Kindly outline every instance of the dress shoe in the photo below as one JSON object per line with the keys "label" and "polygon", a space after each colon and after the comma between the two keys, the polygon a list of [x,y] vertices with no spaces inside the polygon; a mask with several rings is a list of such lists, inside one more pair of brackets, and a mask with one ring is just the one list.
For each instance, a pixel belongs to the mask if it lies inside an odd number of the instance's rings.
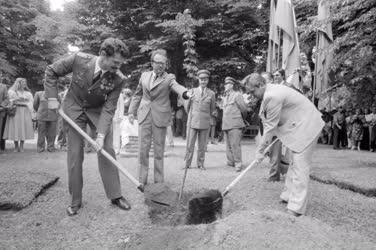
{"label": "dress shoe", "polygon": [[285,204],[289,203],[288,202],[288,201],[282,199],[281,198],[280,203]]}
{"label": "dress shoe", "polygon": [[198,165],[198,167],[197,165],[198,169],[205,170],[207,169],[202,165]]}
{"label": "dress shoe", "polygon": [[280,180],[280,176],[272,176],[274,177],[269,177],[268,180],[268,182],[279,182]]}
{"label": "dress shoe", "polygon": [[227,165],[227,166],[234,167],[235,167],[235,164],[233,162],[229,162],[228,160]]}
{"label": "dress shoe", "polygon": [[68,216],[73,216],[78,214],[78,210],[80,209],[80,206],[76,206],[74,207],[70,206],[66,209]]}
{"label": "dress shoe", "polygon": [[131,209],[131,205],[130,204],[124,197],[120,197],[120,198],[113,199],[112,198],[111,203],[114,205],[120,208],[121,209],[125,210],[129,210]]}
{"label": "dress shoe", "polygon": [[50,152],[55,152],[56,150],[56,148],[48,148],[47,151]]}
{"label": "dress shoe", "polygon": [[288,209],[287,212],[288,214],[293,216],[298,217],[302,215],[302,214],[296,212]]}
{"label": "dress shoe", "polygon": [[45,151],[46,150],[42,148],[36,150],[38,151],[36,152],[41,153]]}

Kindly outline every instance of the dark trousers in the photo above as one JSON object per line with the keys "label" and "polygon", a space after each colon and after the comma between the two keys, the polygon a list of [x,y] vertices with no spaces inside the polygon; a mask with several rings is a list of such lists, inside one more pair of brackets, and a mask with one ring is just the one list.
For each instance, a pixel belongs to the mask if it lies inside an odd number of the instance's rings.
{"label": "dark trousers", "polygon": [[[84,139],[75,129],[70,126],[68,128],[68,149],[67,154],[68,176],[68,180],[69,192],[71,196],[71,206],[74,207],[80,206],[82,202],[82,195],[83,181],[82,166],[84,158]],[[115,199],[121,197],[121,191],[120,180],[118,170],[109,160],[99,153],[98,156],[98,164],[99,170],[106,194],[109,199]],[[115,158],[115,153],[113,147],[113,140],[112,127],[110,130],[105,136],[103,149],[107,151],[111,156]],[[82,113],[74,122],[84,131],[86,130],[87,124],[91,123],[91,126],[95,127],[93,123],[89,119],[86,114]]]}
{"label": "dark trousers", "polygon": [[47,150],[54,150],[54,144],[56,136],[56,130],[57,122],[55,121],[38,121],[38,125],[37,128],[38,132],[37,145],[37,151],[41,151],[45,150],[46,143],[47,141]]}
{"label": "dark trousers", "polygon": [[340,146],[345,147],[347,146],[347,137],[346,130],[345,126],[342,126],[342,129],[340,129],[336,126],[334,126],[333,129],[333,148],[339,148]]}
{"label": "dark trousers", "polygon": [[7,140],[3,139],[4,129],[5,131],[5,125],[7,117],[7,115],[2,116],[4,117],[0,117],[0,150],[5,150],[5,141]]}

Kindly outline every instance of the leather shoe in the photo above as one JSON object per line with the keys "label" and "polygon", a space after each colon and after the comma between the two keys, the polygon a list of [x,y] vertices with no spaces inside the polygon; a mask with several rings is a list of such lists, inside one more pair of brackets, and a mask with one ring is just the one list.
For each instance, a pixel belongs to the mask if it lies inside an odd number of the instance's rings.
{"label": "leather shoe", "polygon": [[76,207],[69,206],[66,210],[68,215],[69,216],[73,216],[78,214],[78,210],[81,208],[76,206]]}
{"label": "leather shoe", "polygon": [[278,175],[277,177],[275,176],[271,177],[269,177],[268,180],[268,182],[279,182],[280,181],[280,177]]}
{"label": "leather shoe", "polygon": [[131,209],[131,205],[130,204],[124,197],[120,197],[120,198],[113,199],[112,198],[111,203],[114,205],[120,208],[121,209],[125,210],[129,210]]}
{"label": "leather shoe", "polygon": [[202,165],[198,165],[197,167],[202,170],[206,170],[206,168]]}
{"label": "leather shoe", "polygon": [[303,214],[300,214],[294,211],[288,209],[287,212],[288,214],[293,216],[298,217],[302,215]]}

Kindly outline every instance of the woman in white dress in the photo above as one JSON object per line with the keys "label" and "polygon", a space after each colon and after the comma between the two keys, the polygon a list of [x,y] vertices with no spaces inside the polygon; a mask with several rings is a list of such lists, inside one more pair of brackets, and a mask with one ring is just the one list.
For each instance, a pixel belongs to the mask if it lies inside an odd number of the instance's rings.
{"label": "woman in white dress", "polygon": [[15,145],[15,152],[24,152],[24,141],[30,139],[34,139],[34,134],[32,121],[33,97],[31,92],[27,85],[26,78],[17,78],[14,84],[9,88],[8,93],[10,104],[16,106],[16,110],[13,116],[8,115],[5,127],[3,138],[9,140],[13,140]]}

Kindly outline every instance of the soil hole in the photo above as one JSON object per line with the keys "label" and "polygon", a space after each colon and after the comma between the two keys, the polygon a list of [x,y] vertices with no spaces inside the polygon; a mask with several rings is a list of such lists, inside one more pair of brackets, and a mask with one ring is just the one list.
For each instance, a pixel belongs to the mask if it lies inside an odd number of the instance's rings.
{"label": "soil hole", "polygon": [[202,220],[198,221],[193,216],[189,214],[188,204],[190,199],[203,191],[197,192],[185,192],[183,193],[181,201],[174,206],[166,206],[162,205],[149,201],[145,201],[146,205],[148,205],[148,214],[150,219],[152,223],[162,226],[171,226],[173,227],[181,225],[197,224],[208,223],[212,223],[217,219],[225,217],[232,213],[235,210],[237,210],[232,200],[226,197],[223,202],[222,214],[216,213],[203,216]]}

